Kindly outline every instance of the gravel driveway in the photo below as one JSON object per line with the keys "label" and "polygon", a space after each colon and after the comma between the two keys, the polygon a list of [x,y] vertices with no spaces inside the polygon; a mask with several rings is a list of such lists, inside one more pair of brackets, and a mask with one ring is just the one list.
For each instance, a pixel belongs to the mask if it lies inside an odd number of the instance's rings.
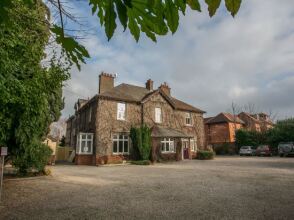
{"label": "gravel driveway", "polygon": [[212,161],[186,161],[148,166],[125,165],[121,166],[103,166],[99,167],[89,166],[59,165],[52,167],[53,177],[43,177],[34,179],[8,180],[4,182],[4,188],[3,201],[0,207],[0,218],[5,219],[134,219],[279,219],[294,219],[294,158],[219,157]]}

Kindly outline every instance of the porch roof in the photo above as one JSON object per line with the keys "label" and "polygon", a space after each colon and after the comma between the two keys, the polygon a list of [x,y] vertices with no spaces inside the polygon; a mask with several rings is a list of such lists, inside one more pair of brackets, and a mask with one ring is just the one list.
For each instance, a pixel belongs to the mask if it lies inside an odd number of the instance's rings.
{"label": "porch roof", "polygon": [[161,137],[178,138],[190,138],[194,137],[192,135],[188,135],[181,131],[170,128],[167,128],[159,126],[154,126],[152,129],[151,137]]}

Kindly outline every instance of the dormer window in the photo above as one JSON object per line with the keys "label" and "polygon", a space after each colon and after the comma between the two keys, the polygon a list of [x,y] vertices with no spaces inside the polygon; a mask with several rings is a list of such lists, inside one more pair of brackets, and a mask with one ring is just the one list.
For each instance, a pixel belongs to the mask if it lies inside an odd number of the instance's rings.
{"label": "dormer window", "polygon": [[126,108],[126,104],[124,103],[117,103],[117,120],[125,120],[125,114],[126,116],[125,112]]}
{"label": "dormer window", "polygon": [[155,110],[155,122],[157,123],[161,123],[162,122],[161,109],[162,108],[156,107]]}
{"label": "dormer window", "polygon": [[185,121],[186,125],[192,125],[192,117],[191,113],[186,113],[185,116]]}

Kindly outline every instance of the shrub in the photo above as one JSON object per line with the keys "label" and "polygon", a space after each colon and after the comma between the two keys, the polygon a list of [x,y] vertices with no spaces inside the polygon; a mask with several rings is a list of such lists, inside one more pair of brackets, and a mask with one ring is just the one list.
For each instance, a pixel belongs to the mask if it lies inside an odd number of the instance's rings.
{"label": "shrub", "polygon": [[196,159],[203,160],[209,160],[213,159],[215,155],[214,152],[210,151],[199,151],[198,150]]}
{"label": "shrub", "polygon": [[13,165],[18,168],[18,172],[21,174],[27,174],[29,168],[35,169],[35,170],[39,172],[43,172],[48,161],[52,153],[52,150],[46,145],[41,143],[35,142],[34,142],[30,145],[26,146],[26,147],[21,149],[12,161],[13,161]]}
{"label": "shrub", "polygon": [[151,165],[151,162],[148,160],[139,160],[137,161],[131,161],[131,164],[136,165]]}
{"label": "shrub", "polygon": [[150,156],[151,150],[151,130],[145,125],[141,126],[143,127],[137,128],[132,127],[130,131],[130,136],[132,141],[133,149],[134,155],[135,153],[134,159],[137,160],[143,159],[144,160],[148,160]]}

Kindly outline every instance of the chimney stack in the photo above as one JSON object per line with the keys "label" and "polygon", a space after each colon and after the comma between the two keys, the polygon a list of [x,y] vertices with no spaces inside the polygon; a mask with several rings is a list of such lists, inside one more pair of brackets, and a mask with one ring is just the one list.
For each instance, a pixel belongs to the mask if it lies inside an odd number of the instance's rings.
{"label": "chimney stack", "polygon": [[165,81],[162,85],[161,83],[161,86],[158,88],[166,94],[166,95],[170,96],[171,94],[171,90],[167,83]]}
{"label": "chimney stack", "polygon": [[108,73],[102,72],[101,73],[99,76],[99,93],[97,94],[100,94],[110,90],[114,87],[114,78],[117,76]]}
{"label": "chimney stack", "polygon": [[146,89],[150,90],[148,91],[153,91],[153,81],[150,79],[149,78],[145,84],[146,85]]}

